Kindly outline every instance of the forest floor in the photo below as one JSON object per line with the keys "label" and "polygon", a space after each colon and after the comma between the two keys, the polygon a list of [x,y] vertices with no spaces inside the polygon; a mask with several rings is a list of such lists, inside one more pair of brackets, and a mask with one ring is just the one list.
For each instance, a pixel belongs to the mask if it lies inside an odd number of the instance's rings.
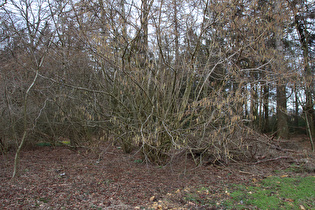
{"label": "forest floor", "polygon": [[[65,147],[40,147],[21,151],[20,175],[17,179],[11,180],[13,169],[14,152],[1,156],[0,163],[0,209],[229,209],[224,203],[230,196],[226,189],[233,184],[249,185],[270,176],[303,177],[315,175],[313,166],[315,157],[310,148],[310,143],[305,136],[299,136],[288,141],[285,154],[271,159],[256,160],[250,163],[246,162],[233,163],[228,166],[207,164],[196,166],[191,158],[179,157],[166,166],[159,166],[142,162],[138,154],[124,154],[120,148],[109,143],[103,145],[92,151],[83,148],[75,150]],[[199,189],[206,189],[201,194]],[[186,199],[193,195],[193,199]],[[311,166],[305,167],[309,162]]]}

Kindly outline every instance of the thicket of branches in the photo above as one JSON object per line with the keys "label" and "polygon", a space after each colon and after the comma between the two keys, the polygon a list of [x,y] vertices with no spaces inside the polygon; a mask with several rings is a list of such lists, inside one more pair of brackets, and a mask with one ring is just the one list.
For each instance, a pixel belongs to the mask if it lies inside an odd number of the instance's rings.
{"label": "thicket of branches", "polygon": [[109,138],[120,144],[125,152],[140,151],[146,161],[162,163],[179,154],[191,154],[197,162],[204,159],[224,162],[249,156],[247,140],[256,131],[263,133],[277,133],[278,137],[288,138],[291,132],[307,133],[312,141],[315,133],[314,100],[314,6],[307,1],[264,1],[260,0],[250,1],[153,0],[115,0],[83,1],[9,0],[2,3],[0,9],[1,21],[0,114],[0,131],[3,151],[14,143],[19,150],[24,143],[31,144],[44,141],[54,144],[67,138],[75,146]]}

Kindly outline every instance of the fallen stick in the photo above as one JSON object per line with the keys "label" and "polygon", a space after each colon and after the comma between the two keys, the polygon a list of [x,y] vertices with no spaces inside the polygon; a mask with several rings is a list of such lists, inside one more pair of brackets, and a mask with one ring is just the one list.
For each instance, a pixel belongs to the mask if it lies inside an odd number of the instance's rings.
{"label": "fallen stick", "polygon": [[279,157],[270,159],[262,160],[255,162],[254,165],[256,165],[262,163],[268,162],[271,161],[275,161],[281,159],[294,159],[292,157],[286,156],[281,156]]}

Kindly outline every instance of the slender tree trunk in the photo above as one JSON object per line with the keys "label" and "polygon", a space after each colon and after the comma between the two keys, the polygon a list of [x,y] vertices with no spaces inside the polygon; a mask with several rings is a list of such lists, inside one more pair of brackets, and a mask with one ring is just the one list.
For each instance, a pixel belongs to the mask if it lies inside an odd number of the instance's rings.
{"label": "slender tree trunk", "polygon": [[263,132],[265,132],[265,133],[269,131],[269,88],[268,84],[265,84],[264,87],[264,94],[263,98],[264,102],[263,101],[264,113],[264,125]]}
{"label": "slender tree trunk", "polygon": [[[278,55],[279,63],[274,67],[276,68],[278,73],[277,84],[277,116],[277,136],[280,138],[288,139],[289,137],[289,131],[287,117],[287,108],[286,87],[286,79],[282,77],[282,74],[286,73],[285,66],[279,61],[283,59],[284,59],[284,50],[283,48],[281,38],[282,40],[282,29],[278,27],[275,31],[276,35],[275,36],[275,45]],[[278,8],[280,12],[280,2],[277,2],[276,4],[277,10]]]}
{"label": "slender tree trunk", "polygon": [[177,0],[173,0],[174,2],[174,21],[175,37],[175,68],[176,72],[178,70],[179,62],[179,28],[178,19],[178,15]]}
{"label": "slender tree trunk", "polygon": [[141,9],[141,23],[142,33],[141,40],[142,44],[141,48],[142,48],[141,50],[145,57],[145,59],[147,64],[147,60],[148,40],[148,21],[149,9],[148,0],[142,0]]}
{"label": "slender tree trunk", "polygon": [[289,135],[289,132],[287,120],[287,115],[286,92],[286,86],[279,81],[278,80],[277,89],[277,131],[278,137],[288,139]]}
{"label": "slender tree trunk", "polygon": [[297,130],[299,126],[299,119],[298,121],[299,115],[299,104],[298,99],[297,88],[295,85],[294,89],[295,99],[295,114],[294,123]]}
{"label": "slender tree trunk", "polygon": [[245,95],[246,100],[244,102],[244,119],[250,119],[249,113],[248,110],[248,93],[247,88],[246,86]]}
{"label": "slender tree trunk", "polygon": [[14,163],[14,167],[12,177],[12,179],[14,179],[18,173],[19,166],[19,162],[20,152],[25,142],[27,134],[27,99],[30,91],[34,85],[37,79],[38,75],[39,69],[37,69],[36,74],[33,80],[33,81],[28,88],[25,94],[24,99],[24,126],[23,130],[24,129],[23,135],[20,143],[15,155]]}
{"label": "slender tree trunk", "polygon": [[257,92],[257,88],[256,84],[251,84],[251,95],[250,112],[250,117],[253,122],[253,124],[254,128],[258,128],[256,127],[257,125],[258,115],[257,98],[258,98],[257,95],[258,95]]}
{"label": "slender tree trunk", "polygon": [[260,85],[259,88],[260,88],[259,93],[259,129],[262,133],[264,129],[263,123],[264,121],[263,109],[263,85]]}
{"label": "slender tree trunk", "polygon": [[123,27],[122,31],[123,35],[123,38],[127,39],[127,33],[126,20],[125,3],[126,5],[125,1],[127,0],[121,0],[120,4],[121,10],[121,16],[123,17],[122,22]]}

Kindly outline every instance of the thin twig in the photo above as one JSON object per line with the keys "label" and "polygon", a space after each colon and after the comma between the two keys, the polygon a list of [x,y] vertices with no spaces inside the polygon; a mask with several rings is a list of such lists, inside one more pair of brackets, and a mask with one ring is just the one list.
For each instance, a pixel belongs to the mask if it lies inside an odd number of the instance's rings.
{"label": "thin twig", "polygon": [[[267,162],[274,161],[282,159],[294,159],[292,157],[286,156],[281,156],[279,157],[270,159],[262,160],[258,161],[254,163],[253,164],[253,165],[257,165],[258,164]],[[248,163],[251,164],[252,164],[252,163]]]}

